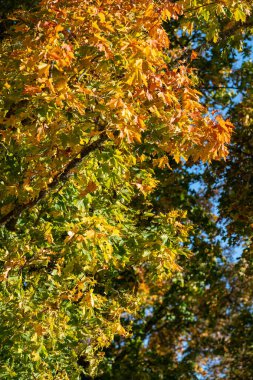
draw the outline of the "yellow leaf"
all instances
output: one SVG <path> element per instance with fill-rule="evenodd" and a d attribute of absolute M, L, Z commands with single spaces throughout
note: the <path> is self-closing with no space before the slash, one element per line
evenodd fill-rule
<path fill-rule="evenodd" d="M 8 89 L 12 88 L 11 87 L 11 85 L 7 82 L 5 82 L 4 87 Z"/>
<path fill-rule="evenodd" d="M 64 30 L 64 27 L 63 26 L 59 24 L 60 25 L 57 25 L 55 29 L 56 33 L 60 32 Z"/>
<path fill-rule="evenodd" d="M 186 23 L 184 27 L 189 34 L 191 35 L 193 31 L 194 27 L 194 23 L 193 22 L 189 22 L 187 23 Z"/>
<path fill-rule="evenodd" d="M 241 9 L 237 8 L 234 13 L 234 16 L 236 21 L 240 21 L 245 22 L 246 20 L 246 15 Z"/>
<path fill-rule="evenodd" d="M 34 351 L 32 353 L 32 360 L 35 361 L 39 361 L 40 360 L 40 356 L 38 352 Z"/>
<path fill-rule="evenodd" d="M 124 336 L 126 335 L 126 331 L 123 326 L 119 323 L 118 322 L 116 329 L 117 334 L 122 335 L 120 336 Z"/>
<path fill-rule="evenodd" d="M 42 62 L 38 65 L 38 72 L 40 76 L 44 76 L 42 75 L 48 76 L 49 74 L 50 65 L 46 63 Z"/>
<path fill-rule="evenodd" d="M 153 162 L 155 166 L 157 166 L 162 169 L 165 168 L 166 165 L 170 170 L 171 168 L 169 164 L 168 159 L 168 157 L 166 156 L 164 156 L 157 159 L 154 159 Z"/>
<path fill-rule="evenodd" d="M 154 12 L 154 5 L 150 3 L 147 8 L 145 12 L 145 18 L 153 16 Z"/>
<path fill-rule="evenodd" d="M 105 21 L 105 17 L 104 13 L 100 12 L 99 11 L 98 15 L 100 19 L 100 20 L 103 24 Z"/>
<path fill-rule="evenodd" d="M 177 164 L 178 163 L 180 162 L 180 154 L 178 151 L 174 153 L 173 156 L 173 157 Z"/>
<path fill-rule="evenodd" d="M 92 291 L 89 291 L 86 295 L 84 299 L 87 305 L 93 308 L 95 305 L 93 296 Z"/>
<path fill-rule="evenodd" d="M 33 192 L 33 188 L 27 184 L 23 185 L 24 190 L 28 191 L 29 192 Z"/>
<path fill-rule="evenodd" d="M 216 43 L 218 41 L 219 37 L 217 33 L 215 33 L 213 37 L 213 42 Z"/>
<path fill-rule="evenodd" d="M 171 13 L 168 9 L 164 9 L 162 12 L 162 16 L 161 14 L 163 20 L 170 20 L 171 18 Z"/>
<path fill-rule="evenodd" d="M 101 30 L 98 25 L 96 21 L 95 21 L 93 22 L 92 23 L 92 27 L 97 30 L 100 31 L 101 31 Z"/>

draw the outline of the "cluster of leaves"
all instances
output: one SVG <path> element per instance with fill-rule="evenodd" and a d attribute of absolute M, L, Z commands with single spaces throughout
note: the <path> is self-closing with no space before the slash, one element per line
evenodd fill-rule
<path fill-rule="evenodd" d="M 0 102 L 1 164 L 1 245 L 0 249 L 1 275 L 1 361 L 3 378 L 77 379 L 84 369 L 94 375 L 98 363 L 103 357 L 103 348 L 109 345 L 115 334 L 127 336 L 132 325 L 122 326 L 120 318 L 125 313 L 134 316 L 142 305 L 151 304 L 165 293 L 171 273 L 179 269 L 176 261 L 177 255 L 187 255 L 188 250 L 184 245 L 190 229 L 184 212 L 172 209 L 162 213 L 154 206 L 155 198 L 152 194 L 159 184 L 158 170 L 169 167 L 168 154 L 178 162 L 189 158 L 207 160 L 225 157 L 232 127 L 231 123 L 219 117 L 210 116 L 199 100 L 199 92 L 194 88 L 195 78 L 194 71 L 185 64 L 170 68 L 168 58 L 170 50 L 168 37 L 162 25 L 165 20 L 176 20 L 182 13 L 185 5 L 151 1 L 112 1 L 46 0 L 40 2 L 34 11 L 20 10 L 9 17 L 10 23 L 1 42 L 1 98 Z"/>
<path fill-rule="evenodd" d="M 161 181 L 156 196 L 155 207 L 162 211 L 177 207 L 188 211 L 188 218 L 194 223 L 194 228 L 190 233 L 191 249 L 194 254 L 190 259 L 181 258 L 180 263 L 184 271 L 172 277 L 167 293 L 157 300 L 152 307 L 143 305 L 143 314 L 133 322 L 133 337 L 124 339 L 118 337 L 108 350 L 98 379 L 120 379 L 124 377 L 136 379 L 213 379 L 224 378 L 234 380 L 251 378 L 253 374 L 253 359 L 252 340 L 253 336 L 252 293 L 253 264 L 252 255 L 252 101 L 252 4 L 242 2 L 206 2 L 194 2 L 197 9 L 189 15 L 186 33 L 181 33 L 186 22 L 184 18 L 165 25 L 172 47 L 177 53 L 172 57 L 174 65 L 185 63 L 198 69 L 198 85 L 203 94 L 203 102 L 211 107 L 222 107 L 229 114 L 235 126 L 229 155 L 226 161 L 204 165 L 192 166 L 190 162 L 183 167 L 173 167 L 173 172 L 163 172 L 159 174 Z M 240 18 L 233 12 L 219 13 L 219 9 L 227 7 L 241 7 L 242 14 Z M 242 243 L 244 248 L 232 248 L 235 243 Z M 214 39 L 214 29 L 218 35 Z M 210 15 L 202 17 L 208 11 Z M 226 241 L 220 242 L 221 237 Z"/>
<path fill-rule="evenodd" d="M 212 106 L 227 105 L 233 95 L 223 89 L 213 89 L 239 80 L 238 71 L 230 75 L 237 49 L 242 45 L 245 56 L 249 54 L 247 39 L 250 34 L 252 6 L 246 1 L 201 1 L 103 0 L 43 0 L 31 11 L 20 10 L 10 15 L 0 46 L 1 88 L 0 111 L 1 159 L 1 243 L 0 247 L 1 283 L 0 303 L 1 313 L 1 376 L 5 379 L 80 379 L 83 371 L 95 377 L 99 365 L 100 378 L 194 379 L 208 368 L 207 379 L 224 373 L 232 379 L 250 378 L 252 354 L 249 350 L 252 319 L 250 312 L 252 295 L 246 284 L 252 280 L 248 249 L 237 266 L 227 264 L 217 239 L 219 233 L 208 196 L 218 190 L 212 173 L 224 173 L 231 191 L 224 187 L 221 205 L 227 205 L 227 196 L 234 206 L 233 220 L 237 218 L 236 197 L 237 181 L 229 184 L 233 166 L 218 164 L 205 174 L 208 191 L 199 194 L 191 189 L 194 176 L 189 168 L 193 162 L 208 161 L 227 157 L 232 124 L 214 112 L 210 114 L 203 103 Z M 251 126 L 251 114 L 248 78 L 239 84 L 246 92 L 245 111 L 233 111 L 236 130 L 241 128 L 237 114 Z M 241 151 L 238 142 L 233 144 L 229 159 L 241 173 L 238 163 L 242 158 L 236 154 Z M 234 348 L 242 335 L 240 324 L 247 325 L 244 350 Z M 243 215 L 252 216 L 247 201 Z M 223 216 L 231 218 L 231 210 L 225 207 Z M 189 258 L 189 248 L 196 254 Z M 224 50 L 224 34 L 228 47 Z M 203 102 L 199 91 L 204 91 Z M 30 7 L 29 0 L 24 5 Z"/>
<path fill-rule="evenodd" d="M 219 242 L 217 238 L 221 233 L 216 224 L 217 217 L 211 213 L 205 194 L 193 189 L 194 175 L 186 168 L 175 171 L 168 176 L 163 172 L 160 193 L 161 197 L 155 206 L 163 210 L 173 207 L 180 207 L 188 211 L 188 216 L 194 224 L 194 229 L 190 233 L 192 257 L 188 258 L 181 258 L 179 262 L 183 269 L 169 281 L 168 291 L 154 302 L 152 306 L 143 304 L 142 314 L 133 323 L 133 335 L 125 339 L 118 337 L 107 351 L 98 379 L 120 379 L 124 376 L 135 379 L 196 379 L 200 377 L 204 379 L 215 379 L 224 377 L 228 379 L 243 379 L 252 377 L 252 335 L 253 329 L 252 320 L 252 249 L 247 248 L 238 262 L 232 263 L 225 257 L 225 249 Z M 129 323 L 126 318 L 125 323 Z"/>

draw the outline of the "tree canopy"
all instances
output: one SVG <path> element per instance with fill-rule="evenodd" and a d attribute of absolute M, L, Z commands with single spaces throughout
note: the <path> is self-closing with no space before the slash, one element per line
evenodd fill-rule
<path fill-rule="evenodd" d="M 250 243 L 252 231 L 252 88 L 251 38 L 253 29 L 252 8 L 248 1 L 226 1 L 84 0 L 43 0 L 39 2 L 26 1 L 3 7 L 0 49 L 1 84 L 0 111 L 1 152 L 0 242 L 1 379 L 82 379 L 94 377 L 101 379 L 180 379 L 215 378 L 242 379 L 251 378 L 253 373 L 252 326 L 252 251 Z M 237 261 L 227 253 L 238 243 L 244 244 L 243 253 Z"/>

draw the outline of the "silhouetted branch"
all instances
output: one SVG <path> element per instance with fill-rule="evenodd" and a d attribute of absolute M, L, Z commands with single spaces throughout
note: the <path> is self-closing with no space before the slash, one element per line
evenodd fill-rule
<path fill-rule="evenodd" d="M 10 221 L 19 217 L 22 212 L 33 207 L 44 198 L 49 192 L 57 187 L 60 183 L 65 184 L 71 174 L 71 171 L 79 165 L 83 160 L 86 157 L 92 152 L 102 145 L 102 143 L 108 138 L 104 132 L 97 140 L 88 145 L 83 147 L 79 154 L 69 162 L 63 171 L 59 173 L 54 177 L 52 182 L 48 184 L 47 188 L 41 190 L 36 198 L 31 200 L 27 203 L 18 205 L 12 210 L 0 219 L 0 226 L 10 222 Z"/>

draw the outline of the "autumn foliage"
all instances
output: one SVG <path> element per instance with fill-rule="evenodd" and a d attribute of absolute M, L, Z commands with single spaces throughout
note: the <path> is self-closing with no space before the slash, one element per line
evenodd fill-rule
<path fill-rule="evenodd" d="M 1 160 L 1 244 L 0 249 L 1 271 L 1 297 L 3 344 L 1 357 L 5 379 L 77 379 L 83 369 L 94 375 L 103 355 L 103 349 L 109 345 L 115 335 L 129 336 L 132 326 L 123 327 L 120 321 L 122 314 L 136 315 L 142 303 L 151 305 L 167 291 L 168 281 L 173 272 L 181 270 L 176 261 L 179 255 L 190 255 L 184 244 L 191 229 L 185 212 L 175 209 L 166 213 L 154 208 L 152 193 L 159 190 L 160 182 L 156 168 L 169 172 L 171 159 L 178 164 L 187 160 L 209 162 L 214 159 L 226 159 L 233 125 L 214 110 L 211 114 L 200 101 L 201 93 L 195 88 L 198 80 L 196 71 L 186 62 L 180 59 L 181 51 L 172 47 L 163 25 L 184 18 L 191 6 L 191 1 L 172 2 L 166 1 L 138 0 L 42 0 L 33 11 L 18 10 L 8 18 L 13 22 L 0 44 L 1 92 L 0 108 Z M 235 18 L 239 17 L 236 6 L 231 6 Z M 194 50 L 191 54 L 192 61 L 198 57 Z M 184 27 L 190 32 L 192 25 L 185 23 Z"/>

